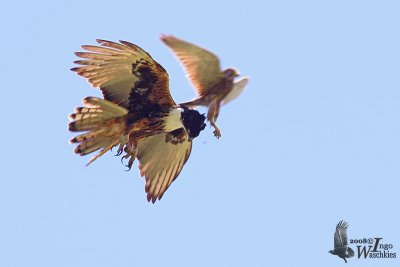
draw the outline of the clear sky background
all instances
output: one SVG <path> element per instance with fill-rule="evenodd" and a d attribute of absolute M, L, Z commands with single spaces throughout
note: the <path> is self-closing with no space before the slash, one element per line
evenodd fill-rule
<path fill-rule="evenodd" d="M 395 1 L 121 1 L 8 1 L 2 4 L 0 20 L 1 33 L 0 96 L 1 102 L 0 165 L 0 267 L 36 267 L 187 266 L 344 266 L 341 259 L 328 253 L 333 247 L 333 234 L 337 222 L 342 219 L 349 221 L 349 238 L 383 237 L 386 243 L 392 243 L 400 258 L 399 202 L 400 174 L 400 1 Z M 82 44 L 95 44 L 95 38 L 131 41 L 145 48 L 170 74 L 171 93 L 177 102 L 192 99 L 195 95 L 178 62 L 158 38 L 161 33 L 172 34 L 207 48 L 221 57 L 223 67 L 233 66 L 252 79 L 244 94 L 223 108 L 218 121 L 223 137 L 216 141 L 209 126 L 195 141 L 191 156 L 180 175 L 168 190 L 162 200 L 154 205 L 147 203 L 143 181 L 135 167 L 129 172 L 111 152 L 88 167 L 84 167 L 91 156 L 80 157 L 72 153 L 73 147 L 68 141 L 73 135 L 67 131 L 68 116 L 86 95 L 101 96 L 85 80 L 69 70 Z M 399 266 L 399 259 L 356 259 L 349 259 L 349 266 Z"/>

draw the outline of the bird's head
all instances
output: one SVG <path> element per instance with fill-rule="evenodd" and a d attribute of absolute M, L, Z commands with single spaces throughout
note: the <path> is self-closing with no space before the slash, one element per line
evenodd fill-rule
<path fill-rule="evenodd" d="M 240 74 L 236 69 L 232 68 L 229 68 L 223 71 L 223 72 L 225 76 L 225 78 L 232 79 L 232 80 L 240 75 Z"/>
<path fill-rule="evenodd" d="M 191 140 L 197 137 L 200 133 L 205 128 L 206 124 L 204 123 L 205 119 L 205 115 L 204 114 L 200 114 L 197 110 L 190 109 L 184 106 L 180 106 L 183 110 L 182 115 L 182 120 L 183 124 L 187 131 L 189 135 L 189 140 Z"/>

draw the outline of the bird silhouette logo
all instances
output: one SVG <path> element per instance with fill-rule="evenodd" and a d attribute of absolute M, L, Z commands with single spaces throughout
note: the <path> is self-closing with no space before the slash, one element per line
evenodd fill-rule
<path fill-rule="evenodd" d="M 347 263 L 347 262 L 346 258 L 350 258 L 354 256 L 354 250 L 348 246 L 347 230 L 348 226 L 347 222 L 346 222 L 342 220 L 336 225 L 336 230 L 334 234 L 334 249 L 328 252 L 341 258 Z"/>

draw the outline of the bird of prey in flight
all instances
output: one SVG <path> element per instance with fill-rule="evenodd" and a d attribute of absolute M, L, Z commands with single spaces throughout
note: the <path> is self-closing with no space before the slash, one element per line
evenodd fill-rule
<path fill-rule="evenodd" d="M 331 254 L 339 256 L 341 258 L 347 263 L 346 257 L 347 258 L 349 258 L 354 256 L 354 250 L 348 246 L 347 230 L 348 226 L 347 222 L 341 221 L 336 225 L 336 230 L 334 234 L 334 249 L 329 251 Z"/>
<path fill-rule="evenodd" d="M 183 105 L 177 105 L 170 94 L 169 85 L 169 76 L 163 67 L 159 64 L 145 51 L 136 45 L 125 41 L 119 43 L 103 40 L 97 40 L 100 46 L 85 45 L 81 47 L 87 52 L 76 52 L 75 55 L 83 59 L 75 61 L 79 66 L 71 69 L 79 75 L 87 79 L 92 86 L 102 91 L 104 99 L 93 97 L 87 97 L 83 99 L 83 107 L 76 108 L 74 113 L 69 116 L 70 120 L 69 130 L 73 132 L 84 132 L 69 141 L 78 144 L 73 152 L 83 155 L 100 150 L 89 162 L 89 164 L 114 147 L 118 147 L 117 155 L 124 154 L 121 160 L 127 160 L 127 166 L 130 170 L 135 159 L 138 158 L 140 175 L 146 179 L 145 189 L 148 201 L 154 202 L 162 197 L 166 190 L 177 177 L 189 157 L 192 147 L 192 141 L 205 127 L 205 116 Z"/>
<path fill-rule="evenodd" d="M 235 78 L 239 76 L 239 72 L 232 67 L 221 71 L 220 61 L 215 54 L 200 47 L 170 35 L 162 35 L 161 40 L 171 49 L 181 62 L 189 78 L 197 93 L 198 97 L 193 100 L 181 104 L 189 107 L 204 106 L 208 107 L 207 119 L 214 128 L 214 134 L 217 138 L 221 137 L 221 132 L 215 123 L 219 114 L 221 104 L 225 104 L 239 96 L 246 86 L 249 79 L 245 77 L 235 81 Z"/>

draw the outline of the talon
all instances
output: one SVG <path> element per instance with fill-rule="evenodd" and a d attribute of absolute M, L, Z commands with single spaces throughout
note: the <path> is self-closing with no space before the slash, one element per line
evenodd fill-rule
<path fill-rule="evenodd" d="M 130 171 L 135 160 L 136 156 L 135 157 L 136 153 L 135 155 L 131 155 L 127 154 L 128 155 L 123 156 L 121 160 L 122 163 L 122 159 L 128 159 L 129 157 L 129 160 L 127 164 L 125 165 L 124 163 L 124 166 L 128 168 L 126 171 Z"/>
<path fill-rule="evenodd" d="M 135 151 L 131 156 L 129 160 L 127 166 L 129 171 L 131 169 L 134 162 L 136 158 L 137 154 L 136 148 L 134 151 Z"/>
<path fill-rule="evenodd" d="M 131 170 L 132 168 L 132 163 L 125 166 L 129 169 L 126 170 L 127 172 Z"/>
<path fill-rule="evenodd" d="M 219 129 L 215 129 L 213 133 L 214 133 L 214 135 L 218 140 L 221 136 L 221 133 Z"/>
<path fill-rule="evenodd" d="M 121 152 L 124 152 L 124 146 L 128 143 L 129 137 L 130 136 L 122 136 L 119 141 L 120 144 L 118 150 L 117 149 L 117 154 L 114 156 L 119 156 L 123 153 Z"/>
<path fill-rule="evenodd" d="M 123 163 L 123 160 L 128 158 L 128 155 L 125 155 L 121 157 L 121 160 L 120 160 L 123 165 L 128 166 Z"/>
<path fill-rule="evenodd" d="M 116 154 L 115 156 L 120 156 L 122 153 L 123 152 L 123 148 L 124 144 L 120 144 Z"/>
<path fill-rule="evenodd" d="M 129 168 L 125 171 L 130 171 L 135 160 L 137 155 L 137 151 L 136 148 L 132 147 L 130 148 L 127 146 L 126 145 L 124 151 L 127 153 L 121 158 L 121 162 L 125 167 Z M 123 160 L 126 160 L 124 159 L 128 159 L 128 160 L 127 164 L 124 164 Z"/>
<path fill-rule="evenodd" d="M 217 126 L 216 126 L 215 122 L 211 121 L 210 120 L 211 126 L 213 126 L 215 130 L 214 129 L 214 133 L 213 131 L 215 137 L 218 139 L 221 137 L 221 132 Z"/>

